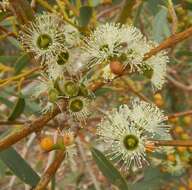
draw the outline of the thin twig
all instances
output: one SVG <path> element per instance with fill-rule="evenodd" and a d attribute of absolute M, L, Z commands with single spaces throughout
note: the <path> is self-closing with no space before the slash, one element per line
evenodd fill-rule
<path fill-rule="evenodd" d="M 0 121 L 0 125 L 21 125 L 26 123 L 23 121 Z"/>
<path fill-rule="evenodd" d="M 176 80 L 172 77 L 169 75 L 167 75 L 166 78 L 175 86 L 180 89 L 184 90 L 185 91 L 190 91 L 188 92 L 192 91 L 192 85 L 186 85 Z"/>
<path fill-rule="evenodd" d="M 192 110 L 188 110 L 190 111 L 187 111 L 175 113 L 168 115 L 168 119 L 176 118 L 179 117 L 183 116 L 192 115 Z"/>
<path fill-rule="evenodd" d="M 47 169 L 41 178 L 39 182 L 35 188 L 33 189 L 36 190 L 45 190 L 48 184 L 52 178 L 53 177 L 60 166 L 65 157 L 65 151 L 61 150 L 59 150 L 56 155 L 54 160 L 51 164 Z"/>
<path fill-rule="evenodd" d="M 191 35 L 192 37 L 192 27 L 189 28 L 182 32 L 175 34 L 171 36 L 165 40 L 158 46 L 154 48 L 149 52 L 145 54 L 144 60 L 146 60 L 152 56 L 156 54 L 162 50 L 169 48 L 170 48 L 180 42 L 190 37 Z"/>
<path fill-rule="evenodd" d="M 152 101 L 145 96 L 136 90 L 130 85 L 127 83 L 128 88 L 141 99 L 147 102 L 151 102 Z"/>
<path fill-rule="evenodd" d="M 0 145 L 0 151 L 3 150 L 19 141 L 20 140 L 24 138 L 30 134 L 34 132 L 38 132 L 42 130 L 45 125 L 53 118 L 62 111 L 60 109 L 57 105 L 54 110 L 52 112 L 48 112 L 47 114 L 41 116 L 30 124 L 25 126 L 23 129 L 18 131 L 13 134 L 9 135 L 6 137 L 2 139 L 1 138 Z M 66 108 L 66 102 L 62 101 L 60 104 L 60 106 L 64 111 Z"/>
<path fill-rule="evenodd" d="M 151 141 L 153 142 L 155 146 L 178 146 L 191 147 L 192 145 L 192 140 L 160 140 L 156 141 Z"/>
<path fill-rule="evenodd" d="M 18 75 L 16 75 L 16 76 L 5 79 L 0 80 L 0 88 L 11 83 L 11 82 L 20 80 L 21 78 L 25 78 L 29 76 L 35 72 L 41 69 L 41 67 L 37 67 L 35 68 L 34 68 Z"/>
<path fill-rule="evenodd" d="M 176 14 L 172 0 L 168 0 L 168 8 L 170 15 L 172 19 L 172 34 L 175 34 L 177 30 L 178 22 L 177 15 Z"/>

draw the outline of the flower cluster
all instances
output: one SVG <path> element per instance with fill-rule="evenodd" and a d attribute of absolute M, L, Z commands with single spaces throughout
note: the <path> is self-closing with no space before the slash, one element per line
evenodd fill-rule
<path fill-rule="evenodd" d="M 126 66 L 132 74 L 136 71 L 151 79 L 152 84 L 155 90 L 161 89 L 163 84 L 164 84 L 166 71 L 166 63 L 168 62 L 168 58 L 166 52 L 162 52 L 152 57 L 146 61 L 144 61 L 144 55 L 148 52 L 154 47 L 154 43 L 150 41 L 148 42 L 146 39 L 138 29 L 132 26 L 128 26 L 117 24 L 111 23 L 113 24 L 107 24 L 99 26 L 89 37 L 84 40 L 85 44 L 83 48 L 87 59 L 87 64 L 89 67 L 93 67 L 97 65 L 102 65 L 104 68 L 104 78 L 109 80 L 114 78 L 115 75 L 110 74 L 121 74 Z"/>
<path fill-rule="evenodd" d="M 34 20 L 28 24 L 24 26 L 20 34 L 20 38 L 19 38 L 24 49 L 30 53 L 33 54 L 35 59 L 39 60 L 41 64 L 47 66 L 47 70 L 49 77 L 55 80 L 58 77 L 63 75 L 67 68 L 71 66 L 73 58 L 70 57 L 74 54 L 74 49 L 80 42 L 80 35 L 77 29 L 72 26 L 68 24 L 64 23 L 63 19 L 56 14 L 44 13 L 44 14 L 36 16 Z"/>
<path fill-rule="evenodd" d="M 138 73 L 143 75 L 150 79 L 154 89 L 161 89 L 165 81 L 166 67 L 168 60 L 166 52 L 161 52 L 146 60 L 144 58 L 147 52 L 154 48 L 156 44 L 148 41 L 137 28 L 113 23 L 98 26 L 90 35 L 82 40 L 80 34 L 77 29 L 70 25 L 65 23 L 59 15 L 45 13 L 37 16 L 34 20 L 25 26 L 20 33 L 20 40 L 23 47 L 26 51 L 33 55 L 36 60 L 40 62 L 44 69 L 32 95 L 39 98 L 43 107 L 42 112 L 50 111 L 60 98 L 67 100 L 67 113 L 78 121 L 84 121 L 90 113 L 89 107 L 91 99 L 91 94 L 88 89 L 86 77 L 93 73 L 92 68 L 97 68 L 103 70 L 102 77 L 107 80 L 111 80 L 116 76 L 122 74 L 125 68 L 131 73 Z M 125 105 L 121 105 L 119 109 L 115 109 L 111 112 L 107 112 L 106 116 L 99 125 L 98 129 L 98 133 L 104 141 L 108 142 L 110 146 L 112 159 L 123 161 L 122 167 L 128 168 L 141 167 L 149 162 L 145 159 L 146 155 L 146 150 L 150 150 L 153 146 L 152 140 L 156 138 L 162 139 L 169 136 L 169 127 L 163 122 L 167 120 L 162 111 L 158 109 L 155 105 L 144 102 L 134 98 L 130 106 Z M 84 73 L 80 71 L 85 68 L 91 72 L 82 78 L 77 78 Z"/>
<path fill-rule="evenodd" d="M 73 76 L 77 74 L 82 67 L 82 63 L 81 54 L 78 47 L 80 43 L 80 34 L 77 29 L 70 25 L 65 23 L 61 17 L 55 14 L 46 13 L 36 16 L 34 20 L 28 24 L 24 26 L 20 34 L 19 39 L 21 43 L 23 48 L 28 52 L 32 54 L 37 61 L 39 61 L 44 68 L 44 72 L 42 72 L 34 91 L 33 96 L 40 98 L 42 106 L 42 112 L 51 111 L 59 98 L 66 98 L 68 101 L 68 112 L 78 120 L 83 121 L 89 114 L 87 107 L 90 101 L 89 92 L 87 88 L 81 80 L 74 80 Z"/>
<path fill-rule="evenodd" d="M 55 104 L 57 104 L 57 100 L 64 98 L 68 101 L 68 108 L 67 110 L 71 116 L 73 116 L 76 120 L 81 121 L 85 121 L 85 120 L 90 113 L 90 112 L 88 108 L 90 105 L 90 101 L 92 97 L 90 92 L 87 89 L 83 82 L 81 81 L 78 82 L 71 79 L 67 79 L 63 77 L 59 78 L 55 81 L 51 80 L 47 77 L 42 75 L 34 89 L 33 96 L 36 98 L 40 98 L 42 107 L 43 107 L 42 112 L 47 112 L 52 110 Z"/>
<path fill-rule="evenodd" d="M 164 123 L 166 117 L 163 114 L 158 108 L 151 104 L 136 99 L 132 101 L 132 106 L 122 105 L 117 109 L 112 110 L 112 112 L 107 112 L 105 118 L 101 122 L 98 127 L 98 134 L 106 143 L 110 145 L 109 149 L 111 158 L 116 160 L 123 161 L 122 168 L 128 169 L 129 167 L 133 168 L 137 167 L 140 168 L 146 163 L 148 163 L 145 158 L 146 154 L 146 150 L 151 148 L 153 145 L 151 141 L 157 138 L 156 134 L 162 139 L 167 137 L 164 135 L 168 133 L 167 127 Z"/>

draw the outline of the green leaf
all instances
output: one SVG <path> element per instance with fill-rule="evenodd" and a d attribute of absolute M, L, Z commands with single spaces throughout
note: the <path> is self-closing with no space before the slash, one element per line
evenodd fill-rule
<path fill-rule="evenodd" d="M 171 35 L 170 28 L 169 30 L 169 25 L 167 21 L 167 15 L 168 11 L 165 7 L 161 7 L 161 8 L 157 14 L 156 14 L 152 24 L 152 31 L 153 39 L 158 42 L 160 42 Z"/>
<path fill-rule="evenodd" d="M 1 178 L 5 175 L 6 169 L 7 168 L 3 161 L 1 159 L 0 161 L 0 178 Z"/>
<path fill-rule="evenodd" d="M 24 110 L 25 106 L 25 99 L 23 97 L 19 97 L 13 109 L 8 118 L 9 121 L 12 121 L 19 117 Z"/>
<path fill-rule="evenodd" d="M 5 150 L 0 152 L 0 158 L 14 174 L 27 184 L 28 184 L 32 187 L 34 187 L 38 182 L 40 178 L 39 177 L 33 169 L 28 164 L 17 152 L 17 151 L 12 148 L 9 148 Z"/>
<path fill-rule="evenodd" d="M 192 57 L 192 52 L 190 51 L 180 51 L 176 53 L 176 55 L 177 57 L 186 56 Z"/>
<path fill-rule="evenodd" d="M 121 0 L 112 0 L 112 3 L 115 4 L 119 4 L 123 1 Z"/>
<path fill-rule="evenodd" d="M 29 58 L 28 54 L 24 54 L 22 55 L 16 60 L 15 67 L 15 75 L 19 74 L 22 70 L 27 64 L 29 62 Z"/>
<path fill-rule="evenodd" d="M 0 62 L 3 63 L 11 62 L 15 62 L 15 61 L 17 58 L 17 56 L 6 56 L 2 55 L 4 56 L 0 56 Z"/>
<path fill-rule="evenodd" d="M 6 98 L 2 96 L 0 96 L 0 101 L 1 103 L 6 105 L 8 108 L 12 108 L 13 107 L 13 103 Z"/>
<path fill-rule="evenodd" d="M 95 91 L 95 96 L 101 96 L 109 92 L 112 92 L 112 89 L 108 88 L 101 88 Z"/>
<path fill-rule="evenodd" d="M 130 186 L 131 190 L 136 190 L 140 189 L 145 190 L 159 190 L 160 185 L 164 182 L 168 180 L 174 179 L 178 179 L 176 178 L 178 177 L 174 176 L 169 175 L 171 174 L 165 173 L 160 172 L 159 168 L 146 168 L 144 172 L 144 176 L 143 180 L 140 181 Z"/>
<path fill-rule="evenodd" d="M 1 13 L 0 11 L 0 22 L 5 19 L 3 18 L 6 18 L 7 14 L 7 13 L 2 11 Z"/>
<path fill-rule="evenodd" d="M 94 148 L 91 149 L 92 155 L 93 157 L 96 162 L 96 163 L 103 174 L 105 176 L 109 179 L 111 183 L 115 185 L 121 190 L 128 190 L 128 185 L 124 178 L 123 178 L 119 172 L 105 156 L 98 150 Z"/>
<path fill-rule="evenodd" d="M 78 21 L 80 26 L 83 27 L 87 26 L 92 16 L 93 11 L 91 7 L 87 6 L 84 6 L 80 8 L 80 16 L 78 17 Z"/>

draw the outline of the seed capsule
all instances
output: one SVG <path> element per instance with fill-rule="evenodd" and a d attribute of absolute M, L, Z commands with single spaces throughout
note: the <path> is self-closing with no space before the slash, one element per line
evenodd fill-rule
<path fill-rule="evenodd" d="M 117 75 L 121 75 L 122 74 L 124 69 L 124 65 L 120 62 L 116 60 L 110 62 L 110 66 L 111 72 Z"/>
<path fill-rule="evenodd" d="M 50 137 L 46 137 L 42 139 L 40 143 L 41 148 L 46 151 L 50 151 L 53 147 L 54 143 L 52 138 Z"/>

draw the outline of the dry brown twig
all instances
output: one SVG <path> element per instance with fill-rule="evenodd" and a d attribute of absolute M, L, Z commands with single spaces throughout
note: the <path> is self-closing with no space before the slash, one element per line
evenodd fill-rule
<path fill-rule="evenodd" d="M 182 90 L 190 92 L 192 91 L 192 85 L 186 85 L 176 80 L 171 76 L 167 75 L 166 78 L 176 87 Z"/>
<path fill-rule="evenodd" d="M 192 115 L 192 110 L 189 110 L 187 111 L 175 113 L 168 115 L 168 118 L 169 120 L 175 118 L 183 116 Z"/>
<path fill-rule="evenodd" d="M 172 0 L 168 0 L 168 7 L 169 13 L 171 17 L 172 21 L 172 34 L 175 34 L 177 30 L 178 23 L 178 19 L 176 14 Z"/>
<path fill-rule="evenodd" d="M 181 146 L 188 147 L 192 147 L 192 141 L 190 140 L 159 140 L 157 141 L 153 141 L 154 145 L 157 146 Z"/>
<path fill-rule="evenodd" d="M 39 182 L 35 188 L 33 189 L 36 190 L 45 190 L 48 184 L 56 172 L 57 170 L 60 166 L 65 157 L 65 151 L 63 150 L 58 150 L 57 154 L 56 154 L 55 158 L 51 164 L 47 169 L 43 175 L 42 176 Z"/>

